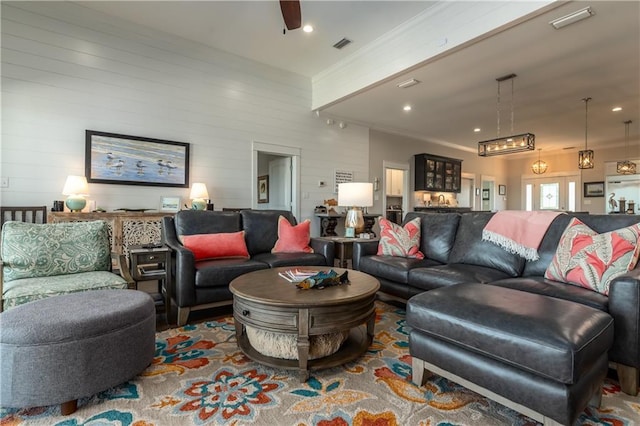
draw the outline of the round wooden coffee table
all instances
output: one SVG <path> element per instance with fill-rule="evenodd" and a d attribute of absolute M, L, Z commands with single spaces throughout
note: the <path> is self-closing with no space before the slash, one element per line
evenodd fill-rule
<path fill-rule="evenodd" d="M 355 359 L 365 352 L 373 340 L 375 317 L 375 295 L 380 286 L 378 280 L 371 276 L 358 271 L 348 270 L 349 284 L 317 289 L 301 290 L 292 283 L 279 276 L 278 273 L 296 267 L 283 267 L 257 271 L 242 275 L 230 282 L 230 291 L 234 294 L 233 309 L 238 347 L 252 360 L 274 367 L 299 370 L 301 381 L 307 381 L 310 370 L 333 367 Z M 287 333 L 296 335 L 298 359 L 284 359 L 264 355 L 253 347 L 247 336 L 246 327 L 277 333 Z M 338 351 L 325 357 L 309 360 L 310 336 L 339 332 L 347 330 L 349 335 Z M 330 267 L 312 267 L 304 266 L 299 269 L 325 271 Z M 346 269 L 332 268 L 340 275 Z"/>

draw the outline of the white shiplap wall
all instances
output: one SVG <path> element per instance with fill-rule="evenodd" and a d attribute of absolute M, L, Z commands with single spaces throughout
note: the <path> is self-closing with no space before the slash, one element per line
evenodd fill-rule
<path fill-rule="evenodd" d="M 334 169 L 353 170 L 357 180 L 368 180 L 368 129 L 353 124 L 344 129 L 327 125 L 311 111 L 311 83 L 309 79 L 160 32 L 135 26 L 73 3 L 63 2 L 2 2 L 2 119 L 0 175 L 9 178 L 10 187 L 1 189 L 1 205 L 51 205 L 53 200 L 65 198 L 60 194 L 67 174 L 84 174 L 85 129 L 188 142 L 191 146 L 190 181 L 206 182 L 216 208 L 250 206 L 253 181 L 251 174 L 251 146 L 253 141 L 301 148 L 301 219 L 312 218 L 314 206 L 333 196 L 331 189 Z M 188 189 L 122 185 L 90 184 L 91 199 L 107 210 L 119 208 L 158 208 L 160 196 L 188 196 Z M 326 188 L 317 188 L 320 180 L 329 182 Z M 316 221 L 312 219 L 314 235 L 319 231 Z"/>

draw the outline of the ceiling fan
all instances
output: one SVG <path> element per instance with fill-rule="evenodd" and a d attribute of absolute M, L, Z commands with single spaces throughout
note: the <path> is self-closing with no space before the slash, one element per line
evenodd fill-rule
<path fill-rule="evenodd" d="M 282 13 L 285 25 L 287 30 L 293 30 L 297 29 L 301 27 L 301 15 L 300 0 L 280 0 L 280 6 Z M 285 29 L 283 29 L 283 33 L 287 33 Z"/>

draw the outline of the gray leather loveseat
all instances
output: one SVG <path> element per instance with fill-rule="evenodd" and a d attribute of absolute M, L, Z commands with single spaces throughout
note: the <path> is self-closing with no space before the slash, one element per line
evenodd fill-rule
<path fill-rule="evenodd" d="M 353 250 L 353 268 L 374 276 L 380 281 L 381 291 L 397 298 L 407 300 L 417 294 L 434 289 L 464 283 L 488 284 L 551 297 L 585 305 L 608 313 L 614 320 L 614 341 L 608 355 L 609 361 L 615 363 L 623 391 L 633 395 L 637 394 L 640 359 L 640 268 L 636 268 L 628 274 L 617 278 L 612 282 L 608 296 L 577 286 L 545 279 L 544 274 L 554 255 L 561 236 L 573 216 L 569 214 L 558 216 L 553 222 L 544 237 L 538 250 L 540 257 L 537 261 L 526 261 L 519 256 L 508 252 L 493 243 L 482 240 L 482 230 L 494 214 L 485 212 L 435 214 L 412 212 L 405 217 L 405 223 L 416 217 L 421 217 L 421 240 L 420 249 L 426 257 L 421 260 L 377 255 L 377 242 L 355 242 Z M 599 215 L 575 214 L 581 221 L 600 234 L 640 222 L 640 215 Z"/>
<path fill-rule="evenodd" d="M 162 229 L 162 242 L 172 249 L 172 284 L 171 298 L 178 308 L 178 327 L 186 324 L 190 311 L 230 304 L 233 298 L 228 286 L 234 278 L 246 273 L 263 269 L 285 266 L 334 266 L 334 242 L 311 238 L 310 245 L 313 249 L 313 253 L 298 252 L 292 253 L 270 253 L 278 238 L 278 218 L 283 215 L 292 225 L 296 225 L 296 219 L 289 211 L 273 210 L 244 210 L 237 212 L 184 210 L 179 212 L 175 216 L 163 218 Z M 200 260 L 196 261 L 193 251 L 184 247 L 179 236 L 224 233 L 234 233 L 242 230 L 250 258 L 232 257 Z"/>

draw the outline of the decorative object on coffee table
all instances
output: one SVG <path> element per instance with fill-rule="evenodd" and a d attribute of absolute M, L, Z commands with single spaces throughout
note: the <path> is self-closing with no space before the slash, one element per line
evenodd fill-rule
<path fill-rule="evenodd" d="M 350 284 L 328 287 L 320 291 L 306 291 L 298 289 L 296 285 L 279 276 L 280 272 L 287 271 L 287 267 L 261 270 L 242 275 L 230 282 L 230 290 L 234 296 L 234 315 L 237 341 L 240 348 L 248 357 L 260 363 L 279 368 L 298 370 L 302 381 L 308 380 L 310 370 L 333 367 L 355 359 L 365 352 L 373 338 L 375 315 L 374 299 L 379 286 L 378 280 L 366 274 L 356 271 L 349 271 Z M 289 335 L 282 338 L 293 343 L 296 347 L 290 348 L 285 352 L 297 352 L 297 359 L 277 358 L 263 353 L 249 338 L 248 328 L 267 332 Z M 320 338 L 335 341 L 344 330 L 349 334 L 343 345 L 333 354 L 315 359 L 310 359 L 310 353 L 314 353 L 313 345 L 318 336 L 337 333 L 332 339 L 327 336 Z M 305 267 L 305 269 L 326 270 L 320 267 Z M 342 274 L 346 270 L 336 268 L 337 274 Z"/>

